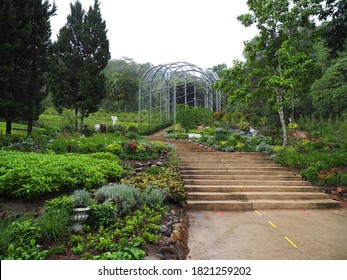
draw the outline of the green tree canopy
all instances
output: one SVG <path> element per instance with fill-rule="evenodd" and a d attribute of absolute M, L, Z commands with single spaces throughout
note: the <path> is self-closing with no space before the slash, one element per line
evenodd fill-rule
<path fill-rule="evenodd" d="M 339 59 L 338 59 L 336 63 L 329 68 L 327 70 L 320 79 L 316 80 L 313 84 L 311 88 L 311 96 L 313 103 L 314 107 L 318 114 L 324 117 L 341 115 L 347 113 L 347 55 Z"/>
<path fill-rule="evenodd" d="M 313 62 L 309 55 L 311 44 L 309 38 L 312 38 L 312 31 L 315 26 L 313 18 L 311 16 L 319 14 L 321 6 L 314 1 L 300 0 L 296 1 L 284 0 L 277 1 L 273 0 L 248 0 L 247 4 L 251 13 L 241 15 L 238 18 L 246 27 L 255 24 L 259 30 L 259 34 L 245 45 L 245 50 L 247 61 L 250 65 L 251 72 L 244 79 L 249 81 L 237 90 L 237 94 L 247 95 L 252 85 L 252 94 L 262 93 L 265 89 L 269 97 L 268 101 L 271 102 L 275 101 L 275 108 L 278 112 L 281 125 L 284 147 L 287 143 L 287 133 L 285 113 L 286 96 L 294 96 L 296 92 L 300 91 L 307 81 L 307 77 L 313 66 Z M 252 83 L 256 82 L 255 87 Z"/>
<path fill-rule="evenodd" d="M 94 6 L 89 8 L 87 14 L 78 0 L 74 4 L 70 4 L 71 12 L 68 16 L 66 25 L 59 32 L 58 39 L 54 45 L 54 56 L 50 86 L 52 93 L 52 100 L 59 112 L 64 108 L 74 109 L 75 113 L 75 128 L 78 129 L 78 118 L 82 119 L 80 126 L 83 126 L 83 118 L 98 110 L 102 99 L 105 97 L 105 78 L 103 72 L 110 58 L 109 43 L 107 36 L 106 23 L 102 20 L 99 1 L 95 0 Z"/>
<path fill-rule="evenodd" d="M 115 72 L 108 77 L 108 85 L 107 96 L 109 101 L 117 102 L 117 110 L 127 112 L 129 108 L 134 104 L 137 99 L 138 91 L 138 79 L 134 77 L 129 73 L 125 72 L 121 73 L 119 72 Z"/>
<path fill-rule="evenodd" d="M 326 45 L 330 50 L 331 55 L 336 58 L 338 51 L 342 51 L 345 49 L 347 36 L 347 1 L 339 0 L 327 0 L 324 8 L 320 16 L 320 20 L 329 20 L 327 24 L 323 26 L 322 33 L 325 39 Z"/>
<path fill-rule="evenodd" d="M 20 118 L 28 121 L 28 133 L 31 133 L 32 127 L 32 120 L 37 119 L 42 110 L 41 103 L 46 94 L 42 89 L 44 85 L 44 78 L 45 74 L 48 70 L 48 61 L 50 54 L 50 49 L 51 43 L 50 38 L 51 32 L 49 18 L 54 15 L 56 9 L 55 5 L 51 6 L 48 1 L 36 0 L 24 1 L 26 0 L 5 0 L 0 2 L 0 52 L 2 57 L 0 61 L 0 117 L 6 119 L 6 133 L 10 135 L 12 121 Z"/>

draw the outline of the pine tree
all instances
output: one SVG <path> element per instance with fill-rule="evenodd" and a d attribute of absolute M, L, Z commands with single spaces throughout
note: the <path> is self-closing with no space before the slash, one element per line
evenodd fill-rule
<path fill-rule="evenodd" d="M 26 103 L 22 105 L 21 115 L 20 113 L 22 119 L 28 121 L 28 135 L 32 132 L 33 121 L 38 119 L 39 115 L 45 110 L 41 105 L 42 100 L 47 96 L 47 92 L 44 88 L 46 82 L 45 78 L 49 70 L 49 66 L 48 62 L 51 54 L 51 36 L 50 17 L 54 15 L 56 10 L 55 4 L 50 10 L 51 6 L 48 1 L 42 2 L 42 0 L 32 0 L 30 9 L 31 11 L 31 34 L 30 38 L 28 64 L 30 75 L 30 80 L 27 89 L 26 95 L 24 99 Z"/>
<path fill-rule="evenodd" d="M 19 118 L 29 121 L 29 125 L 28 132 L 31 133 L 32 127 L 32 120 L 38 117 L 41 110 L 41 102 L 45 96 L 41 94 L 41 89 L 44 83 L 43 76 L 47 69 L 48 51 L 50 44 L 50 27 L 49 18 L 54 14 L 55 6 L 50 10 L 51 5 L 46 0 L 43 4 L 41 0 L 5 0 L 0 2 L 0 52 L 2 56 L 0 67 L 0 117 L 6 119 L 6 133 L 10 135 L 11 131 L 12 121 Z"/>
<path fill-rule="evenodd" d="M 102 99 L 105 97 L 105 78 L 102 72 L 110 58 L 109 45 L 105 21 L 102 20 L 99 1 L 95 0 L 94 6 L 89 8 L 87 14 L 78 0 L 74 4 L 70 4 L 71 12 L 67 19 L 66 25 L 60 30 L 57 42 L 54 47 L 54 68 L 50 85 L 53 95 L 53 102 L 58 110 L 61 111 L 65 108 L 74 109 L 75 115 L 75 128 L 78 129 L 78 119 L 81 118 L 81 128 L 83 124 L 83 118 L 98 110 Z"/>

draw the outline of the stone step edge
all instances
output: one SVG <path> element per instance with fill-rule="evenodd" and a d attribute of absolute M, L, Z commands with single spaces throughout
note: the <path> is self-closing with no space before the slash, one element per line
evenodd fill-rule
<path fill-rule="evenodd" d="M 249 178 L 258 180 L 263 179 L 263 178 L 268 180 L 267 181 L 274 179 L 284 179 L 300 181 L 304 181 L 301 176 L 296 176 L 292 174 L 251 174 L 200 174 L 191 174 L 193 173 L 186 174 L 188 173 L 182 174 L 181 172 L 181 178 L 186 179 L 199 179 L 220 178 L 225 178 L 228 180 L 239 180 L 234 178 Z"/>
<path fill-rule="evenodd" d="M 209 201 L 224 200 L 222 201 L 231 200 L 239 201 L 260 200 L 281 200 L 281 201 L 290 199 L 291 200 L 304 200 L 327 199 L 331 197 L 329 195 L 321 192 L 246 192 L 248 193 L 242 192 L 225 193 L 207 192 L 208 193 L 202 192 L 188 192 L 187 194 L 188 200 L 193 201 L 205 201 L 203 200 Z"/>
<path fill-rule="evenodd" d="M 241 192 L 245 193 L 258 191 L 259 192 L 298 192 L 296 191 L 305 192 L 319 192 L 319 188 L 315 186 L 249 186 L 231 185 L 233 186 L 227 185 L 218 185 L 214 186 L 206 185 L 185 185 L 186 191 L 191 192 L 219 192 L 228 193 Z"/>
<path fill-rule="evenodd" d="M 322 199 L 318 200 L 282 200 L 278 201 L 274 200 L 260 200 L 238 201 L 208 201 L 204 200 L 196 201 L 187 200 L 187 209 L 190 210 L 248 210 L 271 209 L 310 209 L 317 208 L 321 209 L 332 208 L 341 208 L 342 206 L 340 202 L 329 199 Z"/>
<path fill-rule="evenodd" d="M 281 186 L 311 186 L 311 185 L 308 181 L 298 180 L 300 181 L 278 180 L 238 180 L 240 179 L 234 180 L 214 180 L 194 179 L 183 179 L 184 184 L 187 185 L 200 185 L 217 186 L 221 185 L 225 186 L 274 186 L 272 187 Z"/>

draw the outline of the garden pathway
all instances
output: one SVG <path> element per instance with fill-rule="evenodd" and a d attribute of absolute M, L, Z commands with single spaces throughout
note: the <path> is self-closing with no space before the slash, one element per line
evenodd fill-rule
<path fill-rule="evenodd" d="M 173 143 L 181 160 L 182 174 L 189 195 L 188 202 L 189 232 L 190 236 L 188 245 L 190 249 L 188 259 L 215 260 L 306 260 L 312 259 L 323 260 L 347 260 L 347 209 L 340 207 L 340 203 L 333 201 L 327 195 L 319 193 L 317 188 L 304 181 L 297 175 L 266 160 L 263 155 L 254 153 L 218 153 L 185 141 L 166 140 L 162 138 L 163 131 L 151 136 L 151 140 L 160 140 Z M 231 205 L 235 205 L 237 200 L 241 205 L 236 208 L 228 205 L 232 201 Z M 226 191 L 225 196 L 221 201 L 221 190 Z M 267 184 L 257 184 L 253 181 L 263 181 Z M 243 211 L 225 211 L 238 208 Z M 295 204 L 298 199 L 302 203 Z M 297 195 L 304 195 L 299 199 Z M 264 200 L 264 196 L 271 196 Z M 321 207 L 326 209 L 312 209 Z M 199 210 L 206 208 L 211 210 Z M 235 174 L 236 169 L 239 173 Z"/>
<path fill-rule="evenodd" d="M 247 153 L 236 152 L 230 153 L 215 151 L 192 142 L 169 140 L 175 146 L 180 162 L 181 175 L 188 195 L 187 206 L 189 210 L 249 210 L 272 209 L 303 209 L 326 208 L 341 208 L 341 203 L 331 199 L 329 195 L 319 191 L 319 188 L 302 179 L 300 175 L 277 164 L 260 153 L 253 152 Z M 163 140 L 163 130 L 149 137 L 152 139 Z"/>

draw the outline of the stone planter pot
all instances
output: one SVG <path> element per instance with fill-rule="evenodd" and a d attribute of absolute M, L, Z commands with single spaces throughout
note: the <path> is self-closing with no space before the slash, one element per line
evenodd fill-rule
<path fill-rule="evenodd" d="M 81 208 L 75 208 L 73 209 L 72 222 L 72 230 L 76 232 L 82 230 L 82 226 L 84 222 L 88 219 L 89 215 L 90 207 L 85 207 Z"/>

